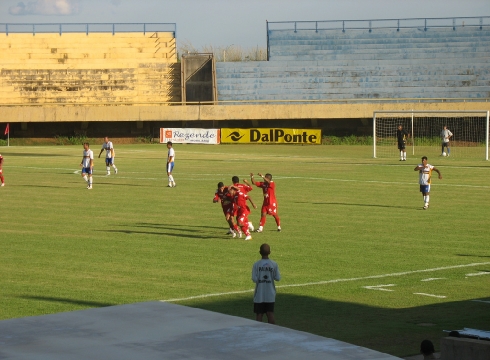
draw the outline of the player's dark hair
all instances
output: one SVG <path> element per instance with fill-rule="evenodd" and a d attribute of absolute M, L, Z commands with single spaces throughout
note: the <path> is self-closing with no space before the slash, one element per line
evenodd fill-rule
<path fill-rule="evenodd" d="M 83 145 L 85 145 L 89 146 L 89 143 L 88 142 L 84 142 Z"/>
<path fill-rule="evenodd" d="M 173 145 L 173 144 L 170 140 L 169 142 L 168 140 L 167 145 Z"/>
<path fill-rule="evenodd" d="M 427 160 L 429 159 L 425 156 L 423 156 L 422 159 L 423 161 L 424 159 Z"/>
<path fill-rule="evenodd" d="M 265 243 L 260 246 L 259 254 L 260 253 L 262 255 L 269 255 L 270 253 L 270 246 L 267 244 Z M 267 247 L 267 251 L 266 249 Z"/>
<path fill-rule="evenodd" d="M 429 340 L 423 340 L 421 344 L 421 348 L 420 350 L 423 355 L 430 355 L 434 353 L 435 351 L 433 343 Z"/>
<path fill-rule="evenodd" d="M 218 188 L 218 189 L 224 186 L 224 183 L 223 182 L 219 182 L 217 186 Z"/>
<path fill-rule="evenodd" d="M 270 173 L 266 173 L 265 176 L 267 178 L 271 180 L 272 180 L 272 175 Z"/>
<path fill-rule="evenodd" d="M 232 179 L 233 184 L 239 183 L 239 177 L 237 176 L 233 176 Z"/>

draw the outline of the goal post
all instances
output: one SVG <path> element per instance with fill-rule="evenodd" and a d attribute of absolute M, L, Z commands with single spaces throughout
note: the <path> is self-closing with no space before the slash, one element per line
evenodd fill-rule
<path fill-rule="evenodd" d="M 397 147 L 396 130 L 400 124 L 409 134 L 406 144 L 407 155 L 417 156 L 428 155 L 441 155 L 442 140 L 441 133 L 445 125 L 453 134 L 449 143 L 451 157 L 473 159 L 482 159 L 489 160 L 489 119 L 490 111 L 484 110 L 433 110 L 429 111 L 409 110 L 385 110 L 373 112 L 373 157 L 399 157 L 399 151 Z"/>

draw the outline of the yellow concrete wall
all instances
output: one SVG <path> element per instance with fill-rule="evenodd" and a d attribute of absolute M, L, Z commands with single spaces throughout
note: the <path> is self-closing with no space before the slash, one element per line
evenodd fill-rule
<path fill-rule="evenodd" d="M 287 105 L 207 105 L 167 106 L 163 105 L 117 106 L 58 106 L 54 105 L 38 106 L 0 106 L 0 119 L 4 122 L 57 122 L 90 121 L 178 121 L 209 120 L 215 121 L 224 120 L 289 120 L 302 119 L 306 120 L 315 119 L 371 119 L 374 111 L 389 110 L 490 110 L 490 102 L 460 102 L 458 103 L 381 103 L 343 104 L 309 104 Z"/>
<path fill-rule="evenodd" d="M 91 33 L 87 35 L 82 33 L 44 34 L 0 34 L 0 104 L 50 104 L 108 102 L 151 102 L 180 101 L 180 64 L 177 64 L 176 44 L 173 33 L 119 33 Z"/>

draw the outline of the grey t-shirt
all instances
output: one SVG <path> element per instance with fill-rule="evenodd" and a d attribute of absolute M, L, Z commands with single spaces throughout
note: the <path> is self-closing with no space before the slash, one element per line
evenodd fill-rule
<path fill-rule="evenodd" d="M 453 135 L 450 130 L 446 129 L 444 131 L 444 128 L 441 132 L 441 136 L 442 142 L 446 143 L 449 142 L 449 137 L 451 137 Z"/>
<path fill-rule="evenodd" d="M 256 284 L 254 296 L 254 303 L 275 302 L 275 298 L 276 292 L 274 281 L 279 281 L 281 277 L 278 266 L 276 262 L 270 259 L 262 259 L 254 263 L 252 270 L 252 281 Z"/>

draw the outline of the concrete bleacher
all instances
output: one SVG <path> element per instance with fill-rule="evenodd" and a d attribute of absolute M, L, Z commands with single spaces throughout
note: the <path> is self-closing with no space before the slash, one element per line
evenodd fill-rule
<path fill-rule="evenodd" d="M 490 98 L 490 26 L 478 27 L 457 27 L 455 31 L 450 27 L 424 29 L 418 28 L 387 29 L 335 30 L 269 30 L 269 62 L 217 63 L 218 96 L 220 100 L 298 100 L 404 98 Z"/>
<path fill-rule="evenodd" d="M 178 65 L 174 32 L 129 33 L 107 33 L 40 33 L 34 34 L 20 33 L 0 34 L 0 104 L 56 103 L 149 102 L 180 101 L 180 71 Z"/>

